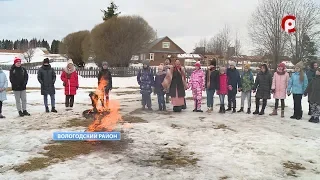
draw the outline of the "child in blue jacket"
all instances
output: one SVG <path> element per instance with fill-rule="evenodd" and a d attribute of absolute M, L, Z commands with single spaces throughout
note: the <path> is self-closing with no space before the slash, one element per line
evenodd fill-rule
<path fill-rule="evenodd" d="M 292 75 L 289 80 L 287 93 L 289 97 L 292 93 L 293 94 L 294 106 L 294 114 L 289 118 L 294 119 L 301 120 L 303 115 L 301 102 L 302 98 L 303 95 L 308 85 L 308 79 L 306 75 L 303 70 L 303 64 L 304 63 L 300 62 L 295 66 L 295 71 Z"/>
<path fill-rule="evenodd" d="M 164 66 L 160 64 L 158 68 L 158 71 L 155 78 L 155 86 L 154 93 L 157 94 L 158 99 L 159 111 L 164 111 L 166 110 L 166 106 L 165 97 L 164 97 L 166 92 L 164 90 L 162 83 L 166 76 L 166 71 L 164 71 Z"/>

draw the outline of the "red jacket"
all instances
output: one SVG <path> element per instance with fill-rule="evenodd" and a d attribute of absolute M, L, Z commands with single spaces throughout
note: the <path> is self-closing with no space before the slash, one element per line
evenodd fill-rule
<path fill-rule="evenodd" d="M 226 73 L 222 74 L 220 74 L 219 77 L 220 78 L 219 81 L 220 79 L 219 83 L 220 87 L 217 93 L 219 95 L 227 95 L 228 93 L 228 78 Z"/>
<path fill-rule="evenodd" d="M 76 92 L 79 86 L 78 79 L 78 75 L 74 68 L 73 70 L 70 70 L 70 71 L 65 68 L 62 72 L 61 76 L 61 80 L 62 80 L 65 87 L 65 95 L 76 95 Z"/>

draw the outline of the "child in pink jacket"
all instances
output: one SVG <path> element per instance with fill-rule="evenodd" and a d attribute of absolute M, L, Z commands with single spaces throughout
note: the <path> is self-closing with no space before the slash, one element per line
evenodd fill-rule
<path fill-rule="evenodd" d="M 228 93 L 229 89 L 228 84 L 228 78 L 226 72 L 226 68 L 222 66 L 221 68 L 220 66 L 219 72 L 220 70 L 219 79 L 219 87 L 217 93 L 219 95 L 220 103 L 220 108 L 219 113 L 225 113 L 226 111 L 224 103 L 225 97 Z"/>
<path fill-rule="evenodd" d="M 277 112 L 279 104 L 279 98 L 281 101 L 281 117 L 284 117 L 284 109 L 285 105 L 284 100 L 286 99 L 286 95 L 289 79 L 290 78 L 288 73 L 286 71 L 286 67 L 284 63 L 280 63 L 278 66 L 277 70 L 274 74 L 272 83 L 272 87 L 271 87 L 273 95 L 275 99 L 275 107 L 273 111 L 270 115 L 270 116 L 274 116 L 278 114 Z"/>
<path fill-rule="evenodd" d="M 198 61 L 195 65 L 195 69 L 192 73 L 190 79 L 188 83 L 188 89 L 191 88 L 193 96 L 195 109 L 194 107 L 193 113 L 194 112 L 203 112 L 201 109 L 202 95 L 202 91 L 204 91 L 205 79 L 205 75 L 203 71 L 201 70 L 201 66 L 199 62 Z"/>

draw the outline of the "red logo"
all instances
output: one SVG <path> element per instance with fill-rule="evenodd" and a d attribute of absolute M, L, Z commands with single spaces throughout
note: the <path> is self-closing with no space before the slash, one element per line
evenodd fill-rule
<path fill-rule="evenodd" d="M 283 30 L 288 33 L 292 33 L 296 32 L 295 26 L 296 18 L 294 15 L 287 15 L 283 17 L 281 22 L 281 26 L 282 30 Z"/>

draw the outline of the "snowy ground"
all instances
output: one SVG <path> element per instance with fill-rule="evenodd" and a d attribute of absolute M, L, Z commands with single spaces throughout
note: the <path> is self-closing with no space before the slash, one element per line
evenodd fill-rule
<path fill-rule="evenodd" d="M 298 179 L 315 180 L 320 179 L 320 142 L 319 138 L 320 132 L 320 125 L 307 122 L 309 116 L 305 115 L 302 121 L 288 119 L 292 112 L 292 96 L 287 99 L 286 117 L 282 119 L 278 117 L 248 115 L 240 113 L 235 114 L 227 113 L 223 115 L 217 113 L 218 105 L 214 109 L 214 113 L 210 114 L 204 113 L 192 113 L 192 100 L 187 101 L 188 109 L 181 113 L 173 113 L 169 104 L 169 113 L 163 114 L 156 111 L 156 96 L 152 96 L 154 112 L 139 112 L 133 115 L 143 118 L 147 123 L 120 124 L 117 128 L 123 130 L 123 135 L 132 140 L 129 146 L 120 153 L 115 153 L 107 151 L 101 152 L 94 152 L 88 155 L 82 155 L 72 159 L 52 165 L 41 170 L 21 173 L 14 171 L 10 167 L 24 163 L 31 158 L 41 156 L 37 153 L 42 152 L 44 147 L 51 142 L 52 132 L 57 131 L 84 130 L 86 128 L 59 128 L 64 123 L 70 119 L 80 117 L 83 110 L 88 109 L 90 105 L 88 94 L 89 89 L 79 89 L 75 99 L 75 106 L 73 111 L 65 111 L 63 103 L 64 99 L 63 90 L 57 90 L 56 98 L 58 114 L 47 114 L 43 112 L 42 97 L 37 89 L 28 91 L 28 108 L 32 116 L 22 118 L 18 117 L 15 108 L 13 95 L 9 93 L 8 100 L 4 102 L 3 114 L 7 116 L 0 125 L 0 180 L 27 180 L 66 179 L 70 180 L 81 179 L 112 179 L 116 180 L 167 179 L 177 180 L 184 179 L 210 180 L 229 179 L 239 180 L 244 179 L 260 180 Z M 140 95 L 136 90 L 137 85 L 135 79 L 121 78 L 114 78 L 114 87 L 120 87 L 111 92 L 111 98 L 119 100 L 121 104 L 121 112 L 123 116 L 140 108 Z M 178 148 L 198 159 L 196 166 L 178 167 L 171 167 L 165 168 L 150 164 L 146 166 L 143 162 L 153 158 L 154 153 L 168 148 Z M 296 177 L 287 176 L 288 170 L 281 164 L 288 161 L 299 163 L 306 169 L 296 171 Z M 86 87 L 94 87 L 96 80 L 80 79 L 80 84 L 88 83 Z M 266 113 L 271 113 L 273 100 L 269 100 Z M 307 107 L 306 98 L 303 98 L 303 107 L 306 113 Z M 219 99 L 215 97 L 215 105 Z M 191 96 L 190 90 L 186 95 Z M 238 97 L 238 106 L 240 102 Z"/>

